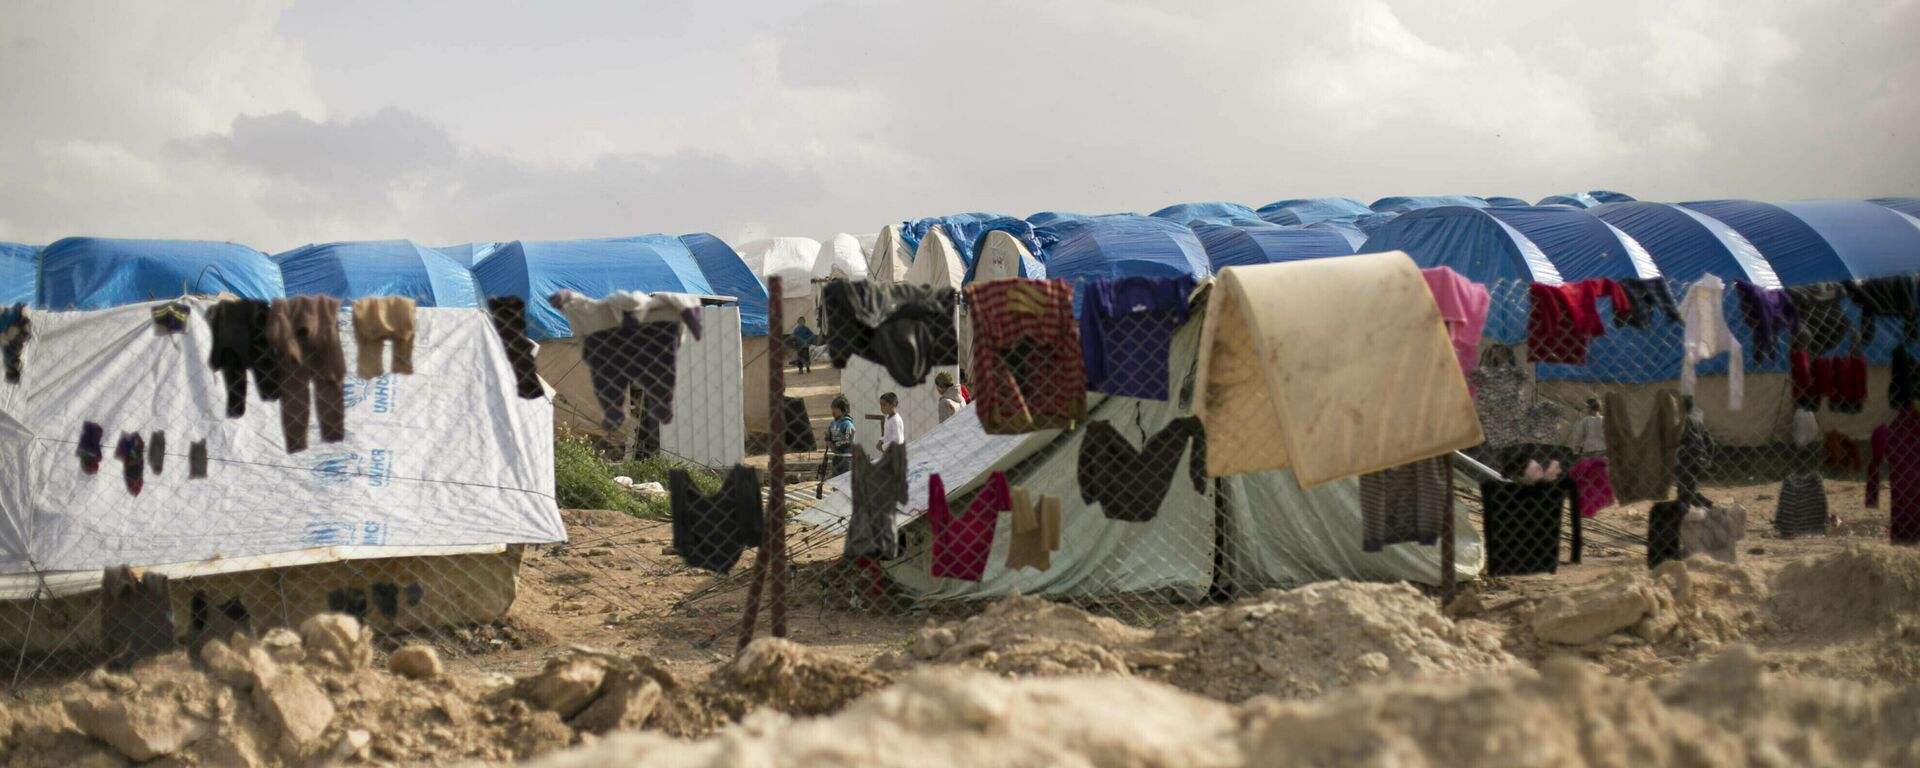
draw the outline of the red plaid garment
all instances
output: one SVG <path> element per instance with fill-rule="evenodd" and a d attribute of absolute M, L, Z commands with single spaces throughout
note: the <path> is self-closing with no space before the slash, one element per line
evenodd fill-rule
<path fill-rule="evenodd" d="M 965 290 L 973 328 L 972 367 L 976 412 L 988 434 L 1020 434 L 1038 430 L 1068 428 L 1085 420 L 1087 384 L 1077 325 L 1072 312 L 1073 284 L 1063 280 L 1004 279 L 969 285 Z"/>

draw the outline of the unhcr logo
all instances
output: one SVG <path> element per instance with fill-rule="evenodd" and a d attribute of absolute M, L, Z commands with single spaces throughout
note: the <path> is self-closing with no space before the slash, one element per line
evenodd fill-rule
<path fill-rule="evenodd" d="M 363 403 L 372 402 L 372 414 L 389 414 L 395 411 L 395 385 L 393 373 L 386 373 L 372 381 L 349 374 L 344 383 L 344 402 L 347 409 L 355 408 Z"/>
<path fill-rule="evenodd" d="M 319 455 L 309 470 L 316 480 L 323 483 L 338 483 L 347 481 L 362 473 L 362 459 L 358 453 L 350 451 L 333 451 Z"/>

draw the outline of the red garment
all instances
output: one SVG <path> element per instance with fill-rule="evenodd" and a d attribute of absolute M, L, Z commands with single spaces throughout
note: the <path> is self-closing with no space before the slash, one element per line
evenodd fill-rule
<path fill-rule="evenodd" d="M 1860 472 L 1865 470 L 1858 442 L 1837 431 L 1830 431 L 1825 436 L 1825 457 L 1824 468 L 1830 472 Z"/>
<path fill-rule="evenodd" d="M 1811 358 L 1807 350 L 1795 349 L 1790 352 L 1790 370 L 1792 381 L 1792 395 L 1796 402 L 1807 408 L 1817 408 L 1822 400 L 1826 400 L 1832 410 L 1857 414 L 1863 410 L 1868 396 L 1867 364 L 1865 358 L 1860 356 Z"/>
<path fill-rule="evenodd" d="M 1601 455 L 1577 461 L 1570 472 L 1578 491 L 1577 503 L 1579 514 L 1583 517 L 1592 517 L 1600 510 L 1613 505 L 1616 501 L 1612 491 L 1609 469 L 1606 458 Z"/>
<path fill-rule="evenodd" d="M 1849 413 L 1858 413 L 1863 411 L 1868 398 L 1868 376 L 1866 359 L 1862 356 L 1832 358 L 1834 375 L 1833 409 Z"/>
<path fill-rule="evenodd" d="M 971 391 L 965 384 L 959 385 L 961 399 L 963 404 L 973 402 L 973 397 Z"/>
<path fill-rule="evenodd" d="M 1632 309 L 1632 302 L 1618 282 L 1606 279 L 1592 279 L 1566 285 L 1556 286 L 1534 283 L 1529 286 L 1532 306 L 1529 318 L 1529 361 L 1584 364 L 1588 340 L 1605 335 L 1605 327 L 1595 301 L 1603 295 L 1612 300 L 1616 322 L 1621 322 Z"/>
<path fill-rule="evenodd" d="M 932 535 L 931 548 L 931 576 L 977 581 L 981 579 L 991 550 L 999 513 L 1011 509 L 1011 490 L 1004 474 L 995 471 L 969 506 L 964 516 L 956 518 L 951 515 L 940 476 L 936 474 L 929 478 L 929 508 L 927 514 Z"/>
<path fill-rule="evenodd" d="M 1803 349 L 1792 349 L 1790 353 L 1790 371 L 1792 383 L 1792 396 L 1795 401 L 1810 410 L 1817 408 L 1822 395 L 1819 383 L 1815 381 L 1812 359 L 1809 353 Z"/>
<path fill-rule="evenodd" d="M 977 416 L 988 434 L 1021 434 L 1043 429 L 1064 429 L 1086 420 L 1088 387 L 1077 322 L 1073 315 L 1073 285 L 1065 280 L 1004 279 L 969 285 L 965 292 L 972 320 L 972 381 L 981 385 L 976 404 Z"/>
<path fill-rule="evenodd" d="M 1881 474 L 1884 467 L 1891 488 L 1890 521 L 1889 535 L 1892 542 L 1898 544 L 1920 543 L 1920 412 L 1907 408 L 1885 424 L 1875 429 L 1871 442 L 1871 456 L 1867 469 L 1868 481 L 1865 504 L 1870 508 L 1878 508 Z"/>

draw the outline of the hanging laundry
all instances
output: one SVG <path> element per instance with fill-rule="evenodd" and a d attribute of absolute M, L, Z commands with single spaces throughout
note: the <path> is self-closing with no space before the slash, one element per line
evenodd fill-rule
<path fill-rule="evenodd" d="M 1821 358 L 1813 361 L 1813 379 L 1815 388 L 1828 399 L 1828 407 L 1835 412 L 1855 414 L 1863 412 L 1869 396 L 1867 360 L 1862 356 L 1853 356 Z"/>
<path fill-rule="evenodd" d="M 672 546 L 689 566 L 724 574 L 737 563 L 744 548 L 760 545 L 765 535 L 759 480 L 755 469 L 737 464 L 724 478 L 719 489 L 712 495 L 703 494 L 686 471 L 675 468 L 669 472 L 668 489 L 671 511 Z"/>
<path fill-rule="evenodd" d="M 1614 505 L 1615 501 L 1607 459 L 1603 456 L 1590 456 L 1576 462 L 1570 472 L 1578 493 L 1577 508 L 1581 518 L 1592 518 L 1598 511 Z"/>
<path fill-rule="evenodd" d="M 1862 344 L 1871 344 L 1880 317 L 1894 317 L 1904 321 L 1900 342 L 1904 344 L 1916 340 L 1920 335 L 1920 296 L 1916 296 L 1916 279 L 1911 275 L 1897 275 L 1854 281 L 1845 285 L 1846 294 L 1860 307 Z"/>
<path fill-rule="evenodd" d="M 4 380 L 9 383 L 19 383 L 23 371 L 25 346 L 31 339 L 31 319 L 26 305 L 21 303 L 0 311 L 0 367 L 4 367 Z"/>
<path fill-rule="evenodd" d="M 1380 552 L 1385 545 L 1409 542 L 1428 547 L 1438 542 L 1444 516 L 1451 513 L 1453 503 L 1451 480 L 1446 457 L 1437 457 L 1359 476 L 1359 494 L 1363 525 L 1363 552 Z"/>
<path fill-rule="evenodd" d="M 1790 295 L 1784 289 L 1768 289 L 1744 282 L 1735 282 L 1734 287 L 1743 308 L 1747 325 L 1751 331 L 1753 359 L 1757 362 L 1772 360 L 1776 356 L 1781 338 L 1792 338 L 1795 315 Z"/>
<path fill-rule="evenodd" d="M 856 355 L 882 365 L 899 385 L 908 387 L 920 385 L 935 366 L 960 364 L 958 334 L 955 320 L 959 294 L 951 288 L 898 283 L 886 285 L 838 280 L 827 283 L 822 292 L 823 314 L 826 320 L 828 352 L 835 368 L 845 368 L 847 360 Z"/>
<path fill-rule="evenodd" d="M 891 444 L 881 455 L 877 462 L 869 462 L 863 448 L 856 444 L 852 450 L 852 507 L 844 549 L 846 559 L 872 558 L 879 560 L 891 560 L 900 557 L 900 548 L 894 525 L 894 516 L 899 506 L 908 503 L 908 459 L 904 444 Z"/>
<path fill-rule="evenodd" d="M 517 395 L 524 399 L 539 399 L 545 394 L 537 375 L 535 346 L 528 337 L 524 300 L 516 296 L 492 297 L 487 300 L 490 319 L 505 348 L 510 367 L 515 377 Z"/>
<path fill-rule="evenodd" d="M 1137 450 L 1109 421 L 1093 421 L 1085 428 L 1077 466 L 1077 478 L 1084 504 L 1099 504 L 1107 519 L 1130 522 L 1145 522 L 1155 519 L 1183 456 L 1191 443 L 1193 450 L 1188 459 L 1189 478 L 1195 493 L 1207 493 L 1206 459 L 1203 428 L 1196 417 L 1183 417 L 1171 421 Z"/>
<path fill-rule="evenodd" d="M 1647 329 L 1651 327 L 1651 320 L 1656 312 L 1664 317 L 1669 323 L 1680 323 L 1680 315 L 1674 299 L 1665 280 L 1661 278 L 1624 278 L 1617 281 L 1632 305 L 1623 323 L 1637 329 Z"/>
<path fill-rule="evenodd" d="M 1646 565 L 1650 569 L 1668 560 L 1684 560 L 1686 555 L 1681 542 L 1681 527 L 1690 507 L 1677 501 L 1667 501 L 1652 504 L 1648 516 Z"/>
<path fill-rule="evenodd" d="M 1668 390 L 1655 395 L 1653 413 L 1637 427 L 1630 419 L 1626 397 L 1616 392 L 1606 395 L 1605 412 L 1610 416 L 1605 420 L 1608 468 L 1616 501 L 1621 504 L 1665 499 L 1674 480 L 1674 470 L 1685 414 L 1679 393 Z"/>
<path fill-rule="evenodd" d="M 1824 533 L 1827 527 L 1828 513 L 1828 498 L 1817 468 L 1817 455 L 1821 449 L 1822 438 L 1814 412 L 1806 409 L 1796 409 L 1793 420 L 1786 473 L 1779 492 L 1773 527 L 1783 535 Z"/>
<path fill-rule="evenodd" d="M 1086 420 L 1088 384 L 1079 333 L 1072 314 L 1073 285 L 1065 280 L 1004 279 L 969 285 L 965 293 L 972 329 L 972 379 L 977 387 L 976 414 L 987 434 L 1019 434 L 1046 429 L 1066 429 Z"/>
<path fill-rule="evenodd" d="M 1571 510 L 1571 501 L 1575 492 L 1572 481 L 1517 483 L 1496 480 L 1481 483 L 1486 576 L 1500 576 L 1558 572 L 1562 517 L 1571 518 L 1573 529 L 1571 563 L 1580 563 L 1582 542 L 1580 517 Z"/>
<path fill-rule="evenodd" d="M 583 339 L 599 332 L 649 323 L 677 323 L 687 325 L 696 340 L 702 335 L 699 298 L 686 294 L 660 292 L 618 291 L 596 300 L 570 290 L 561 290 L 549 296 L 548 303 L 567 317 L 573 338 Z"/>
<path fill-rule="evenodd" d="M 251 372 L 261 400 L 270 402 L 279 400 L 280 379 L 278 350 L 267 339 L 266 332 L 271 312 L 270 305 L 264 301 L 244 299 L 217 302 L 207 310 L 206 319 L 212 332 L 209 366 L 220 373 L 226 385 L 228 418 L 245 416 L 247 396 L 247 375 Z"/>
<path fill-rule="evenodd" d="M 1843 473 L 1860 473 L 1865 471 L 1865 463 L 1861 455 L 1860 442 L 1837 431 L 1828 431 L 1824 437 L 1825 451 L 1823 466 L 1828 472 Z"/>
<path fill-rule="evenodd" d="M 1792 348 L 1808 351 L 1810 355 L 1817 356 L 1844 342 L 1852 349 L 1857 347 L 1859 334 L 1847 317 L 1842 304 L 1843 290 L 1832 282 L 1786 288 L 1794 309 L 1794 328 Z"/>
<path fill-rule="evenodd" d="M 610 431 L 619 428 L 627 418 L 629 391 L 640 388 L 647 416 L 662 424 L 671 423 L 673 396 L 677 378 L 676 365 L 683 324 L 696 340 L 702 336 L 698 299 L 684 294 L 617 292 L 601 300 L 592 300 L 571 291 L 560 291 L 549 298 L 549 303 L 566 315 L 575 337 L 581 340 L 581 351 L 597 400 L 603 411 L 602 426 Z"/>
<path fill-rule="evenodd" d="M 1692 407 L 1684 419 L 1675 455 L 1674 475 L 1676 492 L 1675 499 L 1689 506 L 1707 506 L 1711 504 L 1698 490 L 1699 484 L 1706 476 L 1712 465 L 1714 450 L 1710 435 L 1704 422 L 1704 412 L 1697 407 Z"/>
<path fill-rule="evenodd" d="M 1893 350 L 1890 366 L 1891 379 L 1888 389 L 1888 399 L 1890 407 L 1897 412 L 1920 400 L 1920 364 L 1903 344 Z"/>
<path fill-rule="evenodd" d="M 1889 519 L 1889 538 L 1895 544 L 1920 543 L 1920 411 L 1907 409 L 1899 412 L 1888 422 L 1875 429 L 1872 436 L 1867 471 L 1866 508 L 1879 508 L 1880 487 L 1883 474 L 1890 488 Z"/>
<path fill-rule="evenodd" d="M 1684 324 L 1683 353 L 1680 392 L 1688 397 L 1695 394 L 1697 363 L 1724 353 L 1728 353 L 1728 407 L 1732 410 L 1741 410 L 1744 390 L 1744 361 L 1741 346 L 1734 337 L 1722 314 L 1723 284 L 1717 276 L 1707 274 L 1690 287 L 1680 307 Z"/>
<path fill-rule="evenodd" d="M 1618 283 L 1607 279 L 1592 279 L 1565 285 L 1530 284 L 1529 289 L 1531 301 L 1528 342 L 1529 361 L 1580 364 L 1585 362 L 1588 342 L 1606 333 L 1596 302 L 1599 297 L 1606 296 L 1612 300 L 1616 318 L 1630 316 L 1632 303 Z"/>
<path fill-rule="evenodd" d="M 148 453 L 150 470 L 156 475 L 163 474 L 164 462 L 165 462 L 166 436 L 164 431 L 154 431 L 148 441 Z"/>
<path fill-rule="evenodd" d="M 1681 548 L 1688 556 L 1704 554 L 1722 562 L 1733 563 L 1737 561 L 1737 542 L 1744 537 L 1746 516 L 1744 508 L 1737 505 L 1689 509 L 1681 522 L 1680 531 Z"/>
<path fill-rule="evenodd" d="M 930 572 L 933 577 L 959 579 L 977 582 L 982 578 L 990 553 L 999 513 L 1011 509 L 1011 493 L 1004 473 L 994 472 L 969 505 L 963 517 L 956 518 L 951 514 L 945 495 L 944 485 L 937 473 L 929 478 L 929 504 L 927 516 L 931 533 L 930 556 Z"/>
<path fill-rule="evenodd" d="M 104 455 L 104 427 L 94 422 L 84 422 L 76 453 L 80 461 L 83 473 L 90 475 L 96 474 Z"/>
<path fill-rule="evenodd" d="M 1169 355 L 1174 331 L 1189 318 L 1189 299 L 1196 285 L 1192 277 L 1184 274 L 1176 277 L 1135 276 L 1111 280 L 1097 280 L 1085 283 L 1080 314 L 1079 337 L 1089 390 L 1108 394 L 1163 401 L 1170 397 Z"/>
<path fill-rule="evenodd" d="M 166 336 L 183 332 L 191 315 L 191 307 L 183 301 L 173 301 L 155 307 L 151 313 L 155 336 Z"/>
<path fill-rule="evenodd" d="M 280 378 L 281 422 L 288 454 L 302 452 L 308 447 L 310 418 L 317 413 L 322 441 L 332 443 L 345 440 L 345 411 L 344 390 L 346 366 L 338 331 L 339 300 L 325 296 L 299 296 L 286 299 L 275 299 L 271 305 L 265 336 L 277 353 Z"/>
<path fill-rule="evenodd" d="M 205 479 L 208 474 L 208 454 L 205 440 L 201 440 L 190 443 L 189 462 L 189 479 Z"/>
<path fill-rule="evenodd" d="M 1013 488 L 1012 493 L 1012 510 L 1011 533 L 1006 564 L 1007 569 L 1031 568 L 1041 571 L 1051 570 L 1051 554 L 1061 547 L 1062 507 L 1060 499 L 1055 496 L 1030 494 L 1025 488 Z"/>
<path fill-rule="evenodd" d="M 1446 266 L 1421 270 L 1445 323 L 1463 375 L 1470 377 L 1477 367 L 1479 358 L 1479 348 L 1490 306 L 1490 295 L 1485 287 L 1469 280 Z"/>
<path fill-rule="evenodd" d="M 416 330 L 414 299 L 402 296 L 361 298 L 352 303 L 353 323 L 357 354 L 356 371 L 360 378 L 371 380 L 385 374 L 386 368 L 383 352 L 387 342 L 392 342 L 392 369 L 395 374 L 410 375 L 414 372 L 413 358 Z"/>
<path fill-rule="evenodd" d="M 138 496 L 142 491 L 144 484 L 145 452 L 145 441 L 138 433 L 123 433 L 116 445 L 114 457 L 123 463 L 123 478 L 127 489 L 131 495 Z"/>

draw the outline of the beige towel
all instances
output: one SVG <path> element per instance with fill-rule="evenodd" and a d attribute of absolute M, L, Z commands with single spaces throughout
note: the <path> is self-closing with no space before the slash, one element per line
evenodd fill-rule
<path fill-rule="evenodd" d="M 1059 549 L 1061 541 L 1061 502 L 1056 496 L 1039 496 L 1037 504 L 1024 488 L 1013 488 L 1012 493 L 1012 538 L 1009 545 L 1006 565 L 1009 570 L 1028 567 L 1043 571 L 1051 568 L 1051 553 Z"/>

